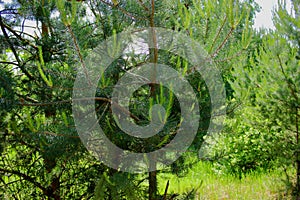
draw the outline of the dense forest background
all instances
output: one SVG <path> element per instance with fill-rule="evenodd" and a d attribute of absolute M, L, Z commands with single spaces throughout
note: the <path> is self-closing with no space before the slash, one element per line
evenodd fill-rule
<path fill-rule="evenodd" d="M 300 0 L 292 0 L 292 10 L 287 10 L 284 0 L 279 2 L 273 14 L 275 30 L 253 29 L 255 15 L 260 9 L 254 0 L 167 0 L 163 1 L 145 0 L 76 0 L 14 0 L 9 3 L 1 3 L 4 8 L 0 12 L 0 155 L 0 199 L 165 199 L 300 199 L 300 27 Z M 85 123 L 83 114 L 95 112 L 96 126 L 100 126 L 108 139 L 120 148 L 130 152 L 145 154 L 143 160 L 133 162 L 108 149 L 103 149 L 101 141 L 90 144 L 77 132 L 82 128 L 76 119 L 79 114 Z M 177 95 L 171 88 L 157 82 L 143 82 L 146 77 L 173 79 L 172 74 L 156 72 L 158 64 L 164 64 L 178 72 L 191 87 L 197 102 L 191 106 L 200 112 L 200 117 L 185 118 L 181 101 L 189 102 L 193 95 L 182 89 Z M 153 151 L 166 147 L 179 133 L 184 122 L 197 129 L 188 148 L 181 152 L 186 140 L 174 147 L 174 152 L 164 153 L 164 162 L 174 156 L 177 160 L 162 168 L 159 160 L 147 155 Z M 121 106 L 113 107 L 113 88 L 126 73 L 133 76 L 129 85 L 138 80 L 144 84 L 128 97 L 128 110 Z M 96 89 L 90 99 L 77 99 L 73 96 L 91 88 L 82 83 L 82 89 L 74 84 L 79 77 L 88 82 L 87 74 L 94 74 L 94 65 L 106 59 L 112 59 L 96 83 L 89 83 Z M 132 49 L 119 46 L 118 37 L 123 33 L 142 32 L 150 27 L 152 31 L 147 42 Z M 156 122 L 164 124 L 157 135 L 150 137 L 135 137 L 128 135 L 120 125 L 124 118 L 133 125 L 126 128 L 130 131 L 138 126 L 140 135 L 146 134 L 148 125 Z M 218 84 L 203 75 L 217 69 L 224 89 L 224 105 L 215 106 L 213 100 L 218 91 L 212 94 L 210 88 Z M 155 31 L 156 26 L 180 35 L 187 40 L 177 47 L 170 45 L 170 49 L 160 49 L 161 45 L 167 43 Z M 154 74 L 139 75 L 141 67 L 150 62 Z M 191 55 L 201 58 L 202 72 L 187 58 Z M 194 45 L 182 48 L 189 40 L 201 48 L 198 56 L 191 53 L 188 47 L 195 50 Z M 142 162 L 148 164 L 149 171 L 137 171 Z M 115 167 L 111 167 L 100 158 L 113 159 Z M 123 169 L 125 165 L 135 169 L 135 173 Z M 157 110 L 155 104 L 164 106 L 164 112 Z M 78 112 L 74 113 L 74 106 L 79 102 L 85 102 L 76 108 Z M 119 116 L 113 114 L 114 109 L 119 109 Z M 178 54 L 173 48 L 183 51 Z M 219 128 L 210 129 L 211 124 Z M 92 109 L 83 105 L 93 105 Z M 108 52 L 100 57 L 99 53 Z M 93 136 L 93 130 L 88 134 Z"/>

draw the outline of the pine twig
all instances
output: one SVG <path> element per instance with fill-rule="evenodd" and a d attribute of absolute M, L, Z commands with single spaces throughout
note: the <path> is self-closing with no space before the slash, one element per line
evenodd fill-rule
<path fill-rule="evenodd" d="M 67 28 L 69 32 L 70 33 L 74 43 L 75 48 L 79 57 L 81 65 L 84 71 L 86 77 L 88 81 L 89 85 L 92 85 L 91 80 L 89 78 L 88 72 L 86 66 L 84 62 L 83 57 L 81 53 L 80 49 L 75 36 L 73 31 L 72 30 L 71 25 L 67 25 Z"/>

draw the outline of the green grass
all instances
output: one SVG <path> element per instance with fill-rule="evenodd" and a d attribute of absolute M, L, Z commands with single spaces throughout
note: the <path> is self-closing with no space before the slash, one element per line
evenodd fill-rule
<path fill-rule="evenodd" d="M 262 173 L 254 172 L 244 177 L 240 180 L 234 176 L 226 175 L 217 175 L 212 169 L 210 164 L 206 162 L 198 162 L 188 173 L 185 177 L 179 178 L 175 175 L 169 174 L 161 174 L 158 178 L 160 193 L 163 194 L 168 180 L 170 181 L 168 192 L 168 194 L 174 194 L 172 193 L 183 194 L 189 192 L 194 188 L 198 188 L 197 190 L 195 199 L 207 199 L 211 200 L 218 199 L 231 199 L 252 200 L 261 199 L 265 200 L 270 199 L 279 199 L 279 195 L 282 195 L 285 188 L 285 186 L 282 180 L 283 176 L 277 171 L 266 173 Z"/>

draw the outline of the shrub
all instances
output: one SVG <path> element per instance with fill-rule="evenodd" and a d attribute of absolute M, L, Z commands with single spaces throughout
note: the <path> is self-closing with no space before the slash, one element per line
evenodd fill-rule
<path fill-rule="evenodd" d="M 266 127 L 263 130 L 260 126 L 259 130 L 254 124 L 248 123 L 242 115 L 251 115 L 252 111 L 247 113 L 247 109 L 244 109 L 242 114 L 238 112 L 234 119 L 227 119 L 225 127 L 221 134 L 208 137 L 206 140 L 207 145 L 205 151 L 204 158 L 213 162 L 214 170 L 220 173 L 227 173 L 236 175 L 241 178 L 243 175 L 255 170 L 270 170 L 278 166 L 282 162 L 282 158 L 292 157 L 291 152 L 291 137 L 288 137 L 280 131 L 280 127 L 274 128 L 275 127 L 270 128 Z"/>

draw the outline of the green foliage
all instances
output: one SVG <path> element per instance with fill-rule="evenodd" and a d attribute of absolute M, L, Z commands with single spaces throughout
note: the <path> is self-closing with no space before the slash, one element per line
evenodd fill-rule
<path fill-rule="evenodd" d="M 2 69 L 0 69 L 0 110 L 0 119 L 6 115 L 12 108 L 16 106 L 14 100 L 15 102 L 15 97 L 16 99 L 13 89 L 14 91 L 14 81 L 12 77 L 11 78 L 11 73 L 6 71 Z"/>
<path fill-rule="evenodd" d="M 226 127 L 220 135 L 208 138 L 207 141 L 210 145 L 206 151 L 205 159 L 212 161 L 212 164 L 215 171 L 220 174 L 230 174 L 241 178 L 243 175 L 248 174 L 254 171 L 261 171 L 268 172 L 268 171 L 283 166 L 282 158 L 291 158 L 292 154 L 288 149 L 289 144 L 292 142 L 292 138 L 285 135 L 283 133 L 279 128 L 273 127 L 264 129 L 258 124 L 253 123 L 258 121 L 262 123 L 263 117 L 259 111 L 250 107 L 246 107 L 236 112 L 234 118 L 228 119 L 226 121 Z"/>
<path fill-rule="evenodd" d="M 68 1 L 62 0 L 56 0 L 56 5 L 61 15 L 61 19 L 65 26 L 70 26 L 74 20 L 76 16 L 77 12 L 77 4 L 76 0 L 72 0 L 70 4 Z"/>
<path fill-rule="evenodd" d="M 135 175 L 133 175 L 125 173 L 113 173 L 109 175 L 107 174 L 109 173 L 105 172 L 99 177 L 98 183 L 96 184 L 95 191 L 95 199 L 103 200 L 108 199 L 117 199 L 115 200 L 122 199 L 141 199 L 145 198 L 144 193 L 145 195 L 145 188 L 142 187 L 144 186 L 139 185 L 138 181 L 136 181 L 136 179 Z"/>
<path fill-rule="evenodd" d="M 270 169 L 281 166 L 285 170 L 292 166 L 296 166 L 296 174 L 299 174 L 299 157 L 298 153 L 299 145 L 299 109 L 300 101 L 299 90 L 300 80 L 299 61 L 298 57 L 299 53 L 299 37 L 296 36 L 299 28 L 299 24 L 297 18 L 287 12 L 285 5 L 280 4 L 275 16 L 275 23 L 277 30 L 268 32 L 265 36 L 260 36 L 261 40 L 261 44 L 257 46 L 256 50 L 239 66 L 233 67 L 232 72 L 233 78 L 230 82 L 232 88 L 234 92 L 234 97 L 230 102 L 241 107 L 231 118 L 227 120 L 225 132 L 220 137 L 214 138 L 210 138 L 212 147 L 208 154 L 211 159 L 216 160 L 215 165 L 218 169 L 239 175 L 252 170 L 259 169 Z M 299 197 L 299 180 L 297 177 L 294 181 L 294 196 Z M 287 176 L 288 184 L 292 182 Z"/>
<path fill-rule="evenodd" d="M 84 58 L 102 41 L 112 36 L 116 38 L 116 34 L 126 29 L 154 26 L 177 30 L 189 36 L 205 48 L 222 73 L 225 82 L 234 79 L 229 69 L 248 59 L 248 49 L 252 44 L 253 31 L 251 27 L 257 6 L 252 0 L 246 1 L 201 1 L 197 0 L 181 1 L 176 0 L 156 1 L 153 8 L 150 1 L 87 1 L 83 2 L 58 0 L 28 1 L 18 0 L 9 5 L 16 20 L 12 20 L 11 15 L 1 14 L 1 36 L 4 40 L 0 74 L 0 128 L 1 140 L 0 181 L 1 191 L 6 199 L 91 199 L 144 199 L 151 195 L 144 188 L 149 185 L 144 176 L 135 176 L 109 169 L 95 161 L 81 144 L 72 116 L 71 101 L 73 83 L 79 67 L 84 67 Z M 180 105 L 171 90 L 158 85 L 146 85 L 140 88 L 130 97 L 130 112 L 137 117 L 130 120 L 139 125 L 148 125 L 152 118 L 152 106 L 158 103 L 164 106 L 167 114 L 160 119 L 166 123 L 161 132 L 154 137 L 143 140 L 131 137 L 121 130 L 111 113 L 111 105 L 106 101 L 95 101 L 99 123 L 110 140 L 120 147 L 135 152 L 149 152 L 162 147 L 172 140 L 181 122 Z M 196 154 L 203 141 L 203 136 L 207 134 L 207 130 L 211 117 L 210 95 L 201 74 L 188 70 L 191 64 L 178 56 L 164 51 L 158 51 L 158 62 L 167 64 L 186 77 L 197 95 L 201 117 L 198 133 L 190 151 Z M 99 81 L 96 96 L 105 99 L 109 99 L 115 84 L 124 73 L 145 63 L 155 61 L 153 48 L 142 53 L 136 52 L 127 52 L 111 64 Z M 242 147 L 245 137 L 257 145 L 256 149 L 247 148 L 247 153 L 258 154 L 258 148 L 270 148 L 265 145 L 259 145 L 258 129 L 252 128 L 248 122 L 242 126 L 232 120 L 229 125 L 235 124 L 237 135 L 246 134 L 229 147 Z M 186 155 L 180 158 L 168 168 L 158 173 L 170 172 L 183 178 L 195 162 Z M 23 19 L 30 19 L 41 25 L 35 33 L 24 33 L 15 27 L 23 27 Z M 255 156 L 248 156 L 244 163 L 242 155 L 236 166 L 243 168 Z M 190 188 L 182 198 L 191 198 L 197 194 L 195 188 Z M 113 55 L 120 48 L 116 46 L 108 51 Z M 227 83 L 228 89 L 227 93 L 232 94 L 234 86 L 230 88 Z M 273 137 L 265 140 L 272 143 L 278 136 Z M 257 166 L 263 165 L 261 160 Z M 57 11 L 61 14 L 58 18 Z M 190 99 L 186 94 L 185 99 Z"/>
<path fill-rule="evenodd" d="M 50 76 L 47 78 L 44 73 L 42 68 L 45 68 L 45 64 L 44 62 L 42 49 L 40 46 L 38 47 L 39 55 L 40 62 L 37 63 L 38 70 L 42 78 L 49 87 L 52 87 L 53 85 L 53 83 Z"/>

